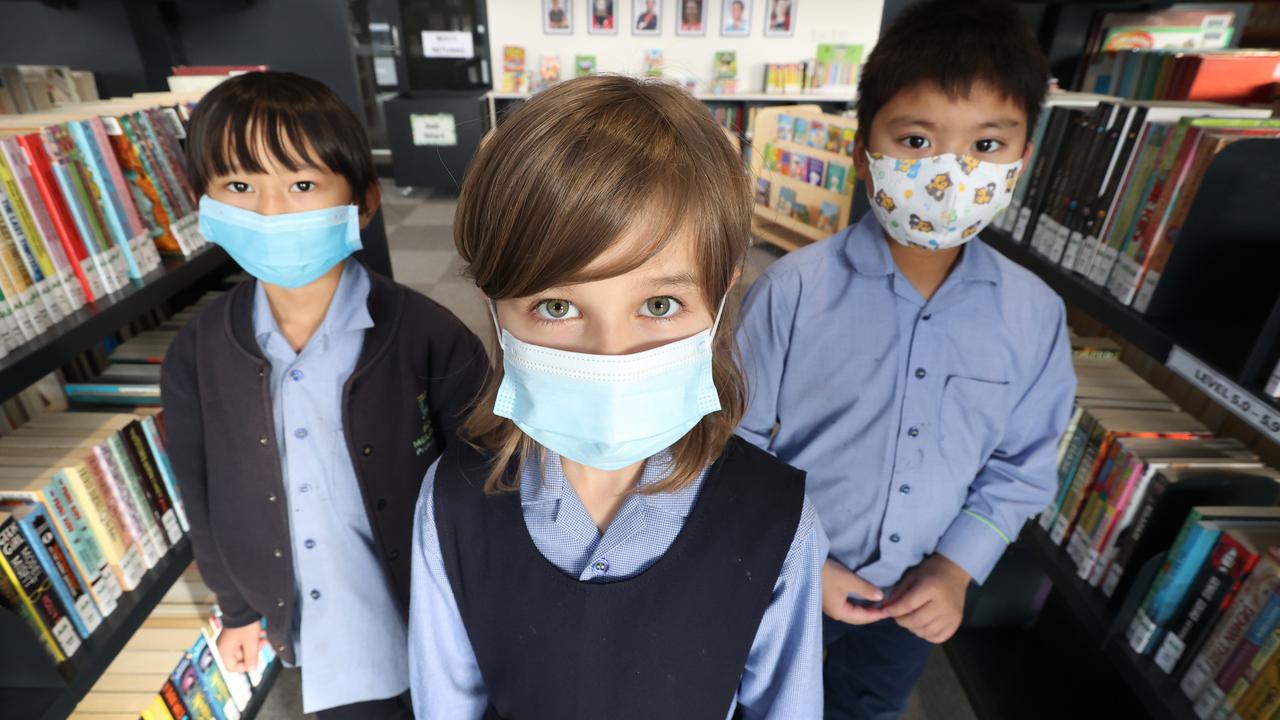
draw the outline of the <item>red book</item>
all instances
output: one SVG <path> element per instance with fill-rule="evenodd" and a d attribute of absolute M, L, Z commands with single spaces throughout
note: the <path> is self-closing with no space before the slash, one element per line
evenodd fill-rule
<path fill-rule="evenodd" d="M 1195 58 L 1192 72 L 1186 90 L 1185 99 L 1226 103 L 1267 102 L 1271 84 L 1280 80 L 1280 52 L 1270 51 L 1219 53 L 1201 55 Z"/>
<path fill-rule="evenodd" d="M 83 266 L 88 254 L 60 190 L 39 134 L 28 134 L 16 138 L 23 151 L 30 171 L 62 245 L 67 255 L 73 270 L 83 289 L 87 300 L 91 302 L 96 298 Z"/>

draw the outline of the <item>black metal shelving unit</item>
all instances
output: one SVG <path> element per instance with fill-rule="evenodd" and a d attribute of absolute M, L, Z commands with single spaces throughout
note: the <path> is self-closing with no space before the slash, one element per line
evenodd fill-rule
<path fill-rule="evenodd" d="M 59 667 L 47 653 L 24 623 L 15 613 L 0 607 L 0 716 L 8 720 L 59 720 L 70 715 L 193 561 L 190 540 L 183 538 L 146 574 L 137 589 L 120 597 L 118 608 L 83 642 L 79 650 Z M 10 397 L 89 350 L 122 327 L 176 297 L 214 283 L 237 269 L 221 249 L 211 246 L 186 259 L 166 255 L 161 267 L 127 288 L 94 301 L 0 361 L 0 398 Z M 265 674 L 244 717 L 252 720 L 279 670 L 276 662 Z"/>

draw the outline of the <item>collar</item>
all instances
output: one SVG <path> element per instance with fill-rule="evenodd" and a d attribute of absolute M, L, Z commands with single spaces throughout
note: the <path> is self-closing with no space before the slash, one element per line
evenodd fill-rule
<path fill-rule="evenodd" d="M 367 312 L 370 323 L 352 379 L 358 376 L 397 336 L 404 306 L 402 290 L 394 281 L 367 269 L 358 260 L 350 259 L 348 265 L 359 264 L 368 280 L 367 302 L 363 303 Z M 255 338 L 254 304 L 259 282 L 253 280 L 236 285 L 230 292 L 223 318 L 224 330 L 239 350 L 260 363 L 266 360 Z"/>
<path fill-rule="evenodd" d="M 325 340 L 332 334 L 368 329 L 375 326 L 367 306 L 371 285 L 368 271 L 359 262 L 347 261 L 340 276 L 339 282 L 325 315 L 313 337 Z M 260 346 L 267 347 L 272 337 L 282 334 L 271 310 L 264 286 L 259 282 L 255 282 L 252 316 L 253 333 Z"/>
<path fill-rule="evenodd" d="M 892 240 L 885 236 L 882 227 L 872 212 L 866 212 L 859 222 L 846 229 L 843 240 L 846 255 L 857 273 L 868 276 L 888 276 L 898 274 L 898 269 L 888 246 Z M 994 252 L 979 239 L 974 238 L 964 246 L 959 260 L 947 281 L 964 282 L 984 282 L 999 286 L 1002 276 Z"/>
<path fill-rule="evenodd" d="M 560 455 L 544 448 L 539 455 L 523 466 L 520 485 L 521 502 L 523 506 L 561 501 L 568 483 L 564 474 Z M 707 472 L 705 467 L 696 480 L 678 491 L 652 494 L 636 494 L 643 508 L 683 518 L 687 517 L 696 499 Z M 636 488 L 643 488 L 659 482 L 669 476 L 672 468 L 672 457 L 666 450 L 646 461 Z"/>

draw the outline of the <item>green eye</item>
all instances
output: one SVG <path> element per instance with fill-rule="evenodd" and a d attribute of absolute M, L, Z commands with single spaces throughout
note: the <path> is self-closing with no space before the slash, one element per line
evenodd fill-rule
<path fill-rule="evenodd" d="M 674 315 L 681 307 L 679 301 L 671 297 L 663 296 L 648 299 L 643 306 L 641 315 L 657 318 L 665 318 Z"/>
<path fill-rule="evenodd" d="M 538 314 L 545 318 L 549 319 L 558 320 L 576 317 L 577 313 L 576 309 L 572 303 L 566 300 L 560 299 L 547 299 L 538 304 Z"/>

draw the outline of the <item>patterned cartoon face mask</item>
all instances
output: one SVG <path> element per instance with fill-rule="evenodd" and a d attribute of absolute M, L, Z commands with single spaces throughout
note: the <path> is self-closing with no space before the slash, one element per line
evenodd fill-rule
<path fill-rule="evenodd" d="M 1022 166 L 1022 161 L 1004 164 L 982 161 L 968 155 L 945 154 L 910 160 L 902 160 L 875 153 L 867 153 L 872 184 L 871 207 L 885 231 L 898 243 L 936 249 L 956 247 L 968 241 L 991 222 L 995 215 L 1008 206 Z"/>

